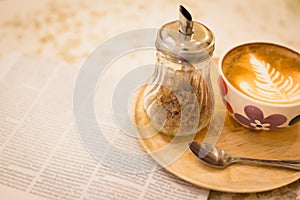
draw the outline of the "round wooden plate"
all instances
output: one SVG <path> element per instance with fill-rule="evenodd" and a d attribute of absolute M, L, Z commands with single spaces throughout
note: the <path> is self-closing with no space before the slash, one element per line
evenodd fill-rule
<path fill-rule="evenodd" d="M 203 164 L 187 149 L 180 156 L 167 166 L 161 156 L 153 156 L 153 158 L 167 170 L 177 176 L 189 182 L 204 188 L 220 191 L 242 193 L 260 192 L 277 188 L 293 182 L 300 178 L 300 171 L 281 168 L 240 164 L 235 164 L 223 169 L 218 169 L 207 166 Z M 222 148 L 230 154 L 236 156 L 241 156 L 265 159 L 300 159 L 300 124 L 298 123 L 293 127 L 274 132 L 259 132 L 251 131 L 241 126 L 230 117 L 227 114 L 221 135 L 216 145 Z M 173 138 L 160 133 L 158 133 L 148 138 L 140 139 L 140 143 L 148 153 L 159 151 L 168 145 Z M 140 126 L 145 126 L 149 124 L 149 120 L 143 108 L 143 88 L 138 92 L 134 108 L 134 119 L 136 124 Z M 194 140 L 199 141 L 203 141 L 207 130 L 203 130 L 197 134 Z M 164 157 L 173 156 L 172 152 L 168 151 Z M 187 145 L 187 143 L 182 143 L 182 145 Z"/>

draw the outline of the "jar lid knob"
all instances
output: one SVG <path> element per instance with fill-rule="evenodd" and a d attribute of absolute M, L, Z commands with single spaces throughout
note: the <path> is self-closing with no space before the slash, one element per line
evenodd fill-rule
<path fill-rule="evenodd" d="M 181 5 L 180 4 L 179 10 L 179 14 L 180 28 L 180 32 L 186 35 L 190 35 L 193 34 L 193 23 L 191 14 L 188 11 L 188 10 Z"/>

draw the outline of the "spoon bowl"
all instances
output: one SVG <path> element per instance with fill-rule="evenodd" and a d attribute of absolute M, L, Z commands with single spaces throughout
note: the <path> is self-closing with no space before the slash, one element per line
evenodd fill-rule
<path fill-rule="evenodd" d="M 253 164 L 264 165 L 280 167 L 283 167 L 293 169 L 300 170 L 300 160 L 267 160 L 250 158 L 238 157 L 234 157 L 228 154 L 223 150 L 211 144 L 207 143 L 192 142 L 188 145 L 192 153 L 203 163 L 210 166 L 219 168 L 223 168 L 227 167 L 232 164 L 238 162 Z"/>

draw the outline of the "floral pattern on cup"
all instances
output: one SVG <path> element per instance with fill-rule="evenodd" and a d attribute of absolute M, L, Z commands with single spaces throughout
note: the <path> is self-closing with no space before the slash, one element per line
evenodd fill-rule
<path fill-rule="evenodd" d="M 223 102 L 227 109 L 230 113 L 233 113 L 233 111 L 232 107 L 229 102 L 228 103 L 226 97 L 228 93 L 228 88 L 225 82 L 221 76 L 219 76 L 219 87 L 220 89 Z"/>
<path fill-rule="evenodd" d="M 244 111 L 246 115 L 248 118 L 238 113 L 234 113 L 234 117 L 242 124 L 249 128 L 256 130 L 273 130 L 278 129 L 280 125 L 284 124 L 287 120 L 287 119 L 284 115 L 278 114 L 272 114 L 265 118 L 263 112 L 257 107 L 250 105 L 246 106 L 245 105 Z"/>
<path fill-rule="evenodd" d="M 298 115 L 295 117 L 289 122 L 289 126 L 291 126 L 295 124 L 300 121 L 300 115 Z"/>

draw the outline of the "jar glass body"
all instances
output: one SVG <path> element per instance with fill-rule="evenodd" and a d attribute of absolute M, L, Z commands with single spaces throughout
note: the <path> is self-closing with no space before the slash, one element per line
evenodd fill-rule
<path fill-rule="evenodd" d="M 167 135 L 178 136 L 185 136 L 194 134 L 204 128 L 208 125 L 214 108 L 214 102 L 213 91 L 210 78 L 210 70 L 211 60 L 209 56 L 207 58 L 192 64 L 183 59 L 172 59 L 166 54 L 160 51 L 157 51 L 155 69 L 153 74 L 146 86 L 144 94 L 144 108 L 150 120 L 153 127 L 157 130 Z"/>

